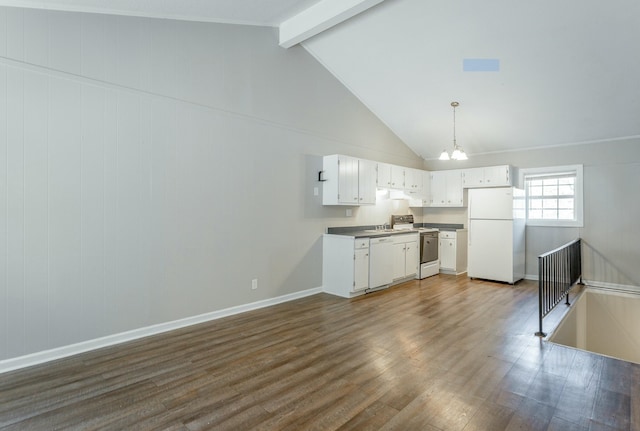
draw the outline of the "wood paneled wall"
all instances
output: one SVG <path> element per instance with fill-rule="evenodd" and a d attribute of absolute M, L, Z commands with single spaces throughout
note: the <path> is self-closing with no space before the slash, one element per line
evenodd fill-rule
<path fill-rule="evenodd" d="M 274 29 L 0 7 L 0 361 L 179 319 L 321 287 L 321 235 L 327 226 L 346 224 L 378 224 L 388 219 L 392 206 L 356 211 L 347 219 L 343 209 L 324 208 L 313 190 L 323 154 L 344 153 L 419 167 L 420 160 L 302 48 L 280 49 Z M 259 290 L 250 290 L 252 278 L 259 278 Z"/>

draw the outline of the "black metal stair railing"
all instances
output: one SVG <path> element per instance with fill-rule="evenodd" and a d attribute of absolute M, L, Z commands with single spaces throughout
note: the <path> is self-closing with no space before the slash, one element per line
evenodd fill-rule
<path fill-rule="evenodd" d="M 539 284 L 539 331 L 536 335 L 544 338 L 546 335 L 543 331 L 543 318 L 552 311 L 554 307 L 562 301 L 563 297 L 566 297 L 566 304 L 569 305 L 569 292 L 574 285 L 579 282 L 582 284 L 581 239 L 579 238 L 556 249 L 541 255 L 538 258 Z"/>

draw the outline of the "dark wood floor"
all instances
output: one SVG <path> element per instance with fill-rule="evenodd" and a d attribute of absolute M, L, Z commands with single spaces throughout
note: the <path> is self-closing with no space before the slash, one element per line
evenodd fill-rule
<path fill-rule="evenodd" d="M 533 335 L 537 328 L 537 297 L 535 284 L 524 281 L 515 287 L 442 275 L 349 300 L 322 294 L 47 364 L 0 375 L 0 430 L 108 429 L 217 430 L 369 430 L 640 430 L 640 366 L 544 342 Z M 553 326 L 553 315 L 546 327 Z"/>

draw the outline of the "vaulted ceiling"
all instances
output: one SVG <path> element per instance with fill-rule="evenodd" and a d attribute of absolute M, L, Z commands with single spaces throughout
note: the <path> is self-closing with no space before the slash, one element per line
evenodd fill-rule
<path fill-rule="evenodd" d="M 282 36 L 285 26 L 294 27 L 304 37 L 291 39 L 291 44 L 299 42 L 382 120 L 411 148 L 425 159 L 436 158 L 443 149 L 451 150 L 453 130 L 451 101 L 460 102 L 456 112 L 456 140 L 470 155 L 538 147 L 550 147 L 588 142 L 640 137 L 640 3 L 636 0 L 573 0 L 555 1 L 491 0 L 487 2 L 472 0 L 99 0 L 0 0 L 0 5 L 29 7 L 280 27 Z"/>
<path fill-rule="evenodd" d="M 456 113 L 457 142 L 470 154 L 615 139 L 640 135 L 640 2 L 633 0 L 570 0 L 556 1 L 488 0 L 389 0 L 346 22 L 305 42 L 304 46 L 340 79 L 414 151 L 426 158 L 435 158 L 444 147 L 450 149 L 452 138 L 452 100 L 461 103 Z M 493 59 L 499 61 L 499 71 L 464 71 L 464 59 Z"/>

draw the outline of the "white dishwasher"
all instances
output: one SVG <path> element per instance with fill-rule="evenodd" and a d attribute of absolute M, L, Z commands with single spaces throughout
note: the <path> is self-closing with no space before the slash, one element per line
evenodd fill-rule
<path fill-rule="evenodd" d="M 369 264 L 369 289 L 373 289 L 379 287 L 390 284 L 393 280 L 393 242 L 391 236 L 386 236 L 382 237 L 370 237 Z"/>

